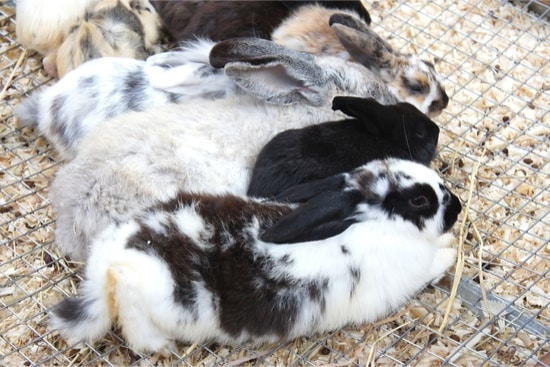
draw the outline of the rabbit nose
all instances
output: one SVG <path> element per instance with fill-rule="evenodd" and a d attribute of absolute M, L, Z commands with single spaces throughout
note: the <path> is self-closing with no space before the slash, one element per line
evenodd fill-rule
<path fill-rule="evenodd" d="M 448 106 L 449 98 L 445 91 L 441 88 L 439 88 L 439 91 L 441 99 L 433 101 L 430 105 L 429 108 L 429 112 L 431 113 L 435 113 L 439 112 Z"/>

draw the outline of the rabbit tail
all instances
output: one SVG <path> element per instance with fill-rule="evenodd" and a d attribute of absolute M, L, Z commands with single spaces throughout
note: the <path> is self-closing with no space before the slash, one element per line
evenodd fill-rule
<path fill-rule="evenodd" d="M 109 283 L 106 288 L 107 292 L 98 288 L 97 283 L 85 283 L 85 289 L 82 290 L 83 296 L 78 298 L 66 298 L 54 308 L 52 316 L 50 320 L 50 327 L 60 331 L 64 338 L 71 344 L 83 341 L 92 342 L 102 337 L 110 330 L 112 323 L 113 308 L 117 306 L 114 300 L 114 293 L 109 291 Z"/>
<path fill-rule="evenodd" d="M 18 125 L 21 127 L 31 127 L 35 128 L 39 125 L 40 108 L 40 104 L 42 92 L 35 92 L 30 96 L 26 98 L 20 103 L 16 106 L 14 111 L 18 121 Z"/>

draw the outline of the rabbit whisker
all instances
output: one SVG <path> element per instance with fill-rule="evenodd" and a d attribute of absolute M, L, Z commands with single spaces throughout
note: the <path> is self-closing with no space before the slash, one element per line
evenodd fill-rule
<path fill-rule="evenodd" d="M 411 160 L 414 160 L 413 157 L 409 141 L 407 134 L 407 131 L 405 126 L 404 115 L 402 117 L 402 125 L 405 137 L 405 139 L 407 147 Z"/>

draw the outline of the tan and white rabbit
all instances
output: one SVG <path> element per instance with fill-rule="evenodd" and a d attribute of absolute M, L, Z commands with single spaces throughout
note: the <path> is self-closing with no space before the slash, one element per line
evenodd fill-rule
<path fill-rule="evenodd" d="M 160 351 L 178 342 L 215 342 L 227 344 L 276 342 L 335 329 L 346 325 L 373 322 L 404 304 L 428 283 L 440 277 L 456 260 L 456 249 L 449 247 L 453 237 L 447 232 L 456 221 L 461 208 L 458 198 L 446 189 L 437 173 L 422 165 L 408 161 L 385 160 L 372 162 L 351 172 L 298 191 L 304 203 L 300 205 L 261 201 L 244 196 L 191 194 L 185 192 L 126 221 L 109 226 L 95 239 L 78 298 L 67 298 L 54 309 L 50 325 L 72 343 L 82 341 L 95 342 L 117 324 L 132 349 L 139 351 Z"/>
<path fill-rule="evenodd" d="M 366 23 L 351 11 L 341 11 L 335 14 L 334 10 L 317 5 L 311 5 L 298 8 L 272 32 L 272 41 L 292 49 L 306 52 L 316 55 L 334 55 L 363 64 L 382 80 L 386 83 L 399 100 L 413 104 L 420 110 L 433 117 L 438 115 L 448 104 L 449 100 L 442 83 L 442 78 L 432 63 L 420 59 L 417 55 L 401 53 L 395 50 Z M 353 48 L 338 36 L 334 29 L 345 25 L 356 30 Z"/>
<path fill-rule="evenodd" d="M 160 43 L 163 33 L 161 21 L 155 10 L 147 0 L 86 0 L 45 2 L 41 1 L 23 0 L 17 3 L 16 32 L 20 43 L 45 55 L 43 63 L 45 69 L 49 74 L 60 78 L 81 64 L 92 59 L 109 56 L 126 57 L 144 59 L 149 55 L 162 50 Z"/>

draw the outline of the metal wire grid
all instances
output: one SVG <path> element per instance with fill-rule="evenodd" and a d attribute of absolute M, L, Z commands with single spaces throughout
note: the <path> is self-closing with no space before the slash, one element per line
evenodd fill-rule
<path fill-rule="evenodd" d="M 443 75 L 452 104 L 437 120 L 442 127 L 440 152 L 435 165 L 465 202 L 471 180 L 475 181 L 474 199 L 468 215 L 473 219 L 465 227 L 466 266 L 447 328 L 440 335 L 437 330 L 449 298 L 450 280 L 424 290 L 406 308 L 383 325 L 349 328 L 268 348 L 262 351 L 213 345 L 183 345 L 167 357 L 131 353 L 115 331 L 101 342 L 74 350 L 46 329 L 47 310 L 62 294 L 75 293 L 78 280 L 78 267 L 59 258 L 55 251 L 53 233 L 54 217 L 47 198 L 48 182 L 59 164 L 46 142 L 33 131 L 14 127 L 13 108 L 22 96 L 49 80 L 41 73 L 39 58 L 30 56 L 16 74 L 0 107 L 1 118 L 0 135 L 2 148 L 0 180 L 0 228 L 2 235 L 0 246 L 0 344 L 0 365 L 64 365 L 73 364 L 94 366 L 221 365 L 249 359 L 247 365 L 294 366 L 327 364 L 340 365 L 412 365 L 421 366 L 514 365 L 533 366 L 549 353 L 550 315 L 549 277 L 550 251 L 548 241 L 550 230 L 549 190 L 550 82 L 550 27 L 544 17 L 527 12 L 527 3 L 520 9 L 508 3 L 488 0 L 456 1 L 391 1 L 367 3 L 376 30 L 387 38 L 395 48 L 416 52 L 426 59 L 433 60 Z M 13 10 L 0 8 L 1 44 L 0 52 L 0 74 L 9 75 L 22 51 L 15 41 Z M 482 257 L 483 283 L 479 277 L 477 256 Z M 482 163 L 477 178 L 471 175 L 478 160 Z M 482 298 L 482 288 L 486 293 L 486 303 Z M 483 241 L 482 249 L 476 230 Z M 488 305 L 492 315 L 485 312 Z"/>

